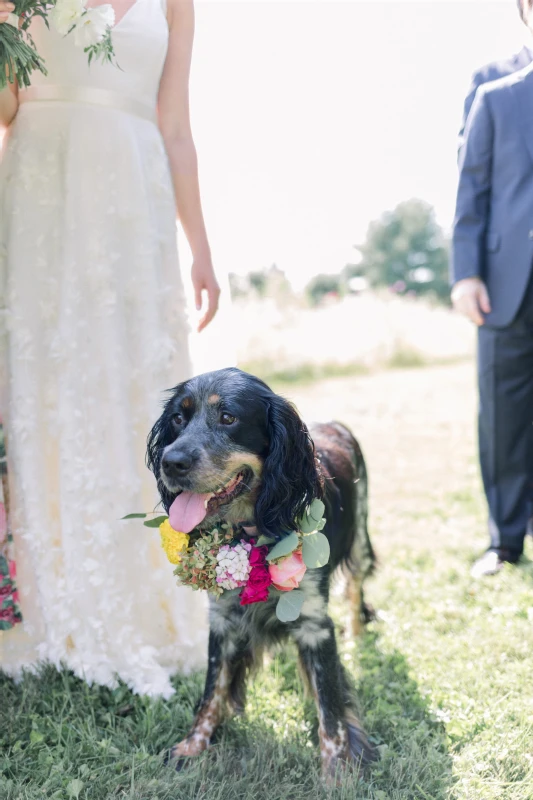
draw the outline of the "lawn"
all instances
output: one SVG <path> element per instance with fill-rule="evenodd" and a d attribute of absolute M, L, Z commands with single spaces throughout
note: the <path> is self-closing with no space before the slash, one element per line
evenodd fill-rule
<path fill-rule="evenodd" d="M 307 419 L 339 418 L 351 425 L 364 446 L 370 470 L 372 534 L 382 565 L 368 586 L 368 599 L 379 609 L 380 617 L 356 643 L 344 633 L 345 609 L 333 600 L 344 662 L 353 676 L 365 725 L 380 753 L 380 760 L 359 779 L 347 772 L 337 788 L 327 791 L 319 781 L 315 709 L 304 697 L 292 650 L 276 655 L 251 686 L 246 716 L 227 723 L 213 749 L 179 775 L 163 766 L 162 753 L 187 731 L 202 684 L 202 675 L 175 679 L 176 694 L 169 702 L 135 698 L 124 686 L 112 691 L 89 687 L 70 675 L 47 669 L 39 676 L 27 676 L 20 685 L 0 677 L 0 800 L 56 798 L 111 798 L 193 800 L 321 800 L 325 797 L 367 800 L 533 800 L 533 702 L 531 656 L 533 649 L 533 564 L 529 561 L 481 584 L 469 578 L 468 568 L 485 543 L 482 502 L 475 456 L 475 398 L 472 366 L 461 364 L 337 378 L 289 389 Z"/>

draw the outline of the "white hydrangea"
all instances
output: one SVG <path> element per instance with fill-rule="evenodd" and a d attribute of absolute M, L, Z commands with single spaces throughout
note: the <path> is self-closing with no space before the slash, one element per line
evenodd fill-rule
<path fill-rule="evenodd" d="M 229 590 L 245 586 L 250 572 L 249 554 L 251 550 L 251 545 L 242 541 L 240 544 L 232 547 L 225 545 L 221 547 L 217 555 L 216 578 L 218 584 L 224 589 Z"/>

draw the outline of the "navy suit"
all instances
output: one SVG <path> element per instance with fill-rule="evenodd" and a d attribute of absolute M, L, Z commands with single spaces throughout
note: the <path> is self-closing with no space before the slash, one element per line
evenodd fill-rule
<path fill-rule="evenodd" d="M 515 555 L 521 554 L 528 521 L 533 509 L 533 88 L 533 63 L 518 72 L 510 72 L 511 62 L 502 66 L 504 77 L 491 81 L 496 69 L 495 64 L 481 72 L 491 77 L 477 89 L 469 112 L 470 94 L 465 105 L 467 118 L 459 159 L 460 173 L 452 241 L 451 273 L 453 283 L 468 277 L 479 276 L 487 285 L 492 308 L 479 332 L 478 347 L 478 375 L 480 399 L 479 420 L 480 463 L 489 510 L 491 546 L 508 549 Z M 531 54 L 525 49 L 520 58 L 531 61 Z"/>
<path fill-rule="evenodd" d="M 492 62 L 479 69 L 473 74 L 470 87 L 464 103 L 463 115 L 461 127 L 459 135 L 459 142 L 461 147 L 467 120 L 478 88 L 483 84 L 494 81 L 525 68 L 533 61 L 533 52 L 525 46 L 520 52 L 503 61 Z"/>

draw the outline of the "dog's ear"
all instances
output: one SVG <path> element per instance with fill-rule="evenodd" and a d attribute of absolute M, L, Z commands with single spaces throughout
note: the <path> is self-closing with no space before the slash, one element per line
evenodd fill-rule
<path fill-rule="evenodd" d="M 307 428 L 291 403 L 276 395 L 272 395 L 268 400 L 268 433 L 269 441 L 268 452 L 263 465 L 261 484 L 255 508 L 255 522 L 259 532 L 267 536 L 278 538 L 283 532 L 295 529 L 295 519 L 300 516 L 315 497 L 322 497 L 323 489 L 321 478 L 318 470 L 314 446 Z"/>
<path fill-rule="evenodd" d="M 163 483 L 160 478 L 160 469 L 162 456 L 164 449 L 174 441 L 176 437 L 172 424 L 172 403 L 181 386 L 181 385 L 170 391 L 171 396 L 166 403 L 162 414 L 154 425 L 148 436 L 147 443 L 146 462 L 148 467 L 154 474 L 157 480 L 157 485 L 162 503 L 167 513 L 176 495 L 170 493 Z"/>

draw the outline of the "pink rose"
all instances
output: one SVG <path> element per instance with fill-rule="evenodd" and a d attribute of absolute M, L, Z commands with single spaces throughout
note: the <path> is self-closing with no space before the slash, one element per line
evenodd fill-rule
<path fill-rule="evenodd" d="M 14 589 L 13 584 L 8 582 L 4 585 L 0 587 L 0 597 L 3 597 L 11 594 L 13 590 Z"/>
<path fill-rule="evenodd" d="M 13 624 L 17 621 L 13 607 L 9 607 L 5 609 L 0 609 L 0 621 L 6 621 Z"/>
<path fill-rule="evenodd" d="M 298 587 L 305 573 L 307 568 L 303 561 L 301 551 L 296 551 L 291 554 L 276 564 L 271 564 L 269 568 L 270 574 L 274 587 L 281 591 L 289 591 Z"/>
<path fill-rule="evenodd" d="M 240 604 L 245 605 L 260 602 L 264 602 L 268 599 L 269 591 L 269 587 L 272 582 L 268 566 L 266 564 L 266 556 L 268 552 L 268 547 L 264 546 L 260 547 L 253 547 L 249 559 L 252 568 L 251 568 L 247 583 L 240 595 Z"/>

